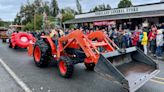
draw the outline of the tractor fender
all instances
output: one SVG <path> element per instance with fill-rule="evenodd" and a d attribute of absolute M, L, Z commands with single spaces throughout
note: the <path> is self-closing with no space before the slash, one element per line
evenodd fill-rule
<path fill-rule="evenodd" d="M 33 56 L 34 44 L 29 44 L 28 49 L 28 54 L 29 56 Z"/>
<path fill-rule="evenodd" d="M 51 47 L 51 51 L 52 55 L 55 55 L 57 52 L 57 50 L 53 41 L 51 37 L 47 36 L 41 36 L 42 40 L 43 38 L 45 42 L 46 41 L 49 45 Z"/>

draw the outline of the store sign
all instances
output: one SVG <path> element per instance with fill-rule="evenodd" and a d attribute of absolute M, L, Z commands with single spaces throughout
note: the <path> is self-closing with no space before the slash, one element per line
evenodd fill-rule
<path fill-rule="evenodd" d="M 99 12 L 95 12 L 95 15 L 99 16 L 104 15 L 109 15 L 120 14 L 129 13 L 138 12 L 138 7 L 133 7 L 129 8 L 121 9 L 116 9 L 112 10 Z"/>
<path fill-rule="evenodd" d="M 93 22 L 93 25 L 96 26 L 104 26 L 115 25 L 117 23 L 114 21 L 96 21 L 98 22 Z"/>
<path fill-rule="evenodd" d="M 156 4 L 150 5 L 140 6 L 125 8 L 115 9 L 103 11 L 90 13 L 83 14 L 77 15 L 75 17 L 76 19 L 81 18 L 95 17 L 100 16 L 114 15 L 123 14 L 131 13 L 144 12 L 151 11 L 164 10 L 164 3 L 160 3 L 162 4 Z"/>

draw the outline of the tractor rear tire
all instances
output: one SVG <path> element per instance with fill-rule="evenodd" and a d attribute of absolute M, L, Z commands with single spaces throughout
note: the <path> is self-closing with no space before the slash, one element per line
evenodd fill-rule
<path fill-rule="evenodd" d="M 35 64 L 37 65 L 35 66 L 42 67 L 47 67 L 49 65 L 50 61 L 51 52 L 50 48 L 48 44 L 42 40 L 38 40 L 35 45 L 34 48 L 33 55 Z"/>
<path fill-rule="evenodd" d="M 62 77 L 68 78 L 72 77 L 73 71 L 74 70 L 73 61 L 68 57 L 61 57 L 58 62 L 58 66 L 59 72 Z"/>
<path fill-rule="evenodd" d="M 84 63 L 87 70 L 93 71 L 95 66 L 95 64 L 93 63 Z"/>

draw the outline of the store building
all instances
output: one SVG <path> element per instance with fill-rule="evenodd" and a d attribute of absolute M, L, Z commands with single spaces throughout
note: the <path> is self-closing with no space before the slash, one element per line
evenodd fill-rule
<path fill-rule="evenodd" d="M 134 30 L 135 26 L 140 24 L 141 25 L 146 22 L 150 24 L 158 24 L 164 22 L 164 2 L 158 2 L 160 3 L 155 3 L 149 4 L 139 5 L 127 8 L 119 8 L 108 10 L 95 12 L 87 13 L 82 14 L 78 15 L 75 16 L 75 19 L 64 22 L 64 25 L 72 24 L 76 24 L 78 26 L 85 26 L 89 27 L 100 26 L 110 26 L 114 24 L 118 25 L 117 26 L 121 24 L 126 23 L 128 24 L 131 30 Z"/>

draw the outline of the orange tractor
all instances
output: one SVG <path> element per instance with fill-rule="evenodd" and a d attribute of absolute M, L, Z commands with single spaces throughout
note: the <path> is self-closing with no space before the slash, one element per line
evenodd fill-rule
<path fill-rule="evenodd" d="M 48 36 L 42 36 L 40 40 L 36 41 L 36 43 L 30 45 L 28 51 L 29 55 L 33 55 L 35 63 L 38 67 L 43 67 L 47 66 L 50 62 L 50 60 L 53 56 L 54 59 L 58 64 L 59 71 L 60 75 L 67 78 L 72 76 L 74 68 L 74 65 L 78 63 L 84 63 L 84 64 L 88 70 L 94 70 L 101 75 L 109 79 L 109 78 L 113 80 L 118 82 L 120 84 L 126 89 L 131 92 L 133 92 L 140 88 L 142 85 L 157 74 L 158 74 L 159 70 L 158 66 L 151 58 L 146 55 L 141 51 L 135 47 L 124 49 L 126 50 L 121 50 L 115 45 L 113 41 L 108 38 L 103 32 L 99 31 L 93 32 L 88 35 L 83 34 L 80 30 L 76 30 L 67 35 L 62 37 L 58 39 L 58 46 L 55 46 L 55 45 L 52 39 Z"/>

